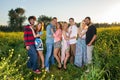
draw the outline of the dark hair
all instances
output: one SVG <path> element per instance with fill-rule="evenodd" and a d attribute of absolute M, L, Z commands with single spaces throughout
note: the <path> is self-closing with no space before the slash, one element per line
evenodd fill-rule
<path fill-rule="evenodd" d="M 62 25 L 59 21 L 58 23 L 60 26 L 61 31 L 62 29 Z"/>
<path fill-rule="evenodd" d="M 90 17 L 86 17 L 85 19 L 89 19 L 91 22 L 91 18 Z"/>
<path fill-rule="evenodd" d="M 74 22 L 74 18 L 69 18 L 69 20 L 73 20 Z"/>
<path fill-rule="evenodd" d="M 28 21 L 30 21 L 32 19 L 36 20 L 36 17 L 34 16 L 29 16 Z"/>
<path fill-rule="evenodd" d="M 57 17 L 53 17 L 52 20 L 57 19 Z"/>

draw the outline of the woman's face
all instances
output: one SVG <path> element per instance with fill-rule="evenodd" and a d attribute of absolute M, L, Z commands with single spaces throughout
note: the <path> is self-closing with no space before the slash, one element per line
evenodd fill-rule
<path fill-rule="evenodd" d="M 80 25 L 83 29 L 86 25 L 85 21 L 82 21 Z"/>
<path fill-rule="evenodd" d="M 83 20 L 82 25 L 83 27 L 87 25 L 86 24 Z"/>
<path fill-rule="evenodd" d="M 42 27 L 42 24 L 40 22 L 38 25 L 38 29 L 39 31 Z"/>
<path fill-rule="evenodd" d="M 65 31 L 68 27 L 68 24 L 66 22 L 64 25 L 64 29 Z"/>
<path fill-rule="evenodd" d="M 61 24 L 57 23 L 57 29 L 60 29 L 60 25 Z"/>

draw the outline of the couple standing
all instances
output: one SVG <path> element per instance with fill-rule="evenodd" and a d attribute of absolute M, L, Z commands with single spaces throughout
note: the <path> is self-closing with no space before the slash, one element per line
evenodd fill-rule
<path fill-rule="evenodd" d="M 40 59 L 39 61 L 40 58 L 42 62 L 42 68 L 44 68 L 44 63 L 43 48 L 43 44 L 41 39 L 40 38 L 42 34 L 41 29 L 42 31 L 42 23 L 38 23 L 36 27 L 36 30 L 34 30 L 34 24 L 36 20 L 36 17 L 35 16 L 31 16 L 28 18 L 29 24 L 30 25 L 25 26 L 24 29 L 24 40 L 26 48 L 26 49 L 28 52 L 29 59 L 28 60 L 27 64 L 28 68 L 29 68 L 35 73 L 40 74 L 41 73 L 39 69 L 38 70 L 38 65 L 40 62 L 39 63 Z"/>
<path fill-rule="evenodd" d="M 76 46 L 75 62 L 75 65 L 79 67 L 83 66 L 87 64 L 91 64 L 92 58 L 92 56 L 93 46 L 96 39 L 96 29 L 94 25 L 92 25 L 91 20 L 91 18 L 90 17 L 86 17 L 81 23 L 79 28 L 78 31 L 78 38 Z"/>

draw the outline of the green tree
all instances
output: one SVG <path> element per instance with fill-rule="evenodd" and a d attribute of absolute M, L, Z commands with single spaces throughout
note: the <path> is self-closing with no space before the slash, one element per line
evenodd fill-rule
<path fill-rule="evenodd" d="M 26 19 L 26 16 L 24 15 L 25 11 L 23 8 L 16 8 L 15 10 L 11 9 L 8 14 L 9 18 L 9 26 L 11 27 L 12 31 L 21 31 L 23 28 L 23 24 Z"/>
<path fill-rule="evenodd" d="M 44 23 L 44 27 L 46 30 L 46 27 L 50 22 L 52 19 L 53 18 L 45 15 L 42 15 L 38 17 L 38 22 L 43 22 Z"/>

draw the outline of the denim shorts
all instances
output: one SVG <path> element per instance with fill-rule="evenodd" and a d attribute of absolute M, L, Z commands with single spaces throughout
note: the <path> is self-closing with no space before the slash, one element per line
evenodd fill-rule
<path fill-rule="evenodd" d="M 37 51 L 43 51 L 43 43 L 41 39 L 40 38 L 36 38 L 35 41 L 35 46 Z"/>

